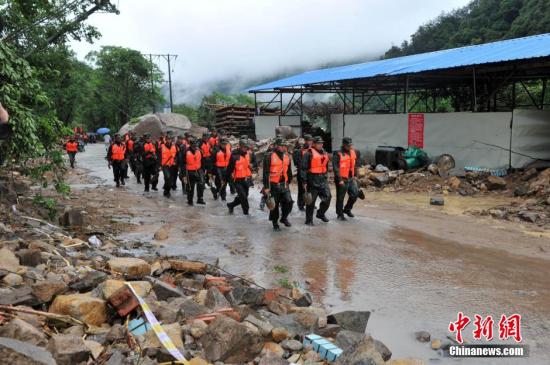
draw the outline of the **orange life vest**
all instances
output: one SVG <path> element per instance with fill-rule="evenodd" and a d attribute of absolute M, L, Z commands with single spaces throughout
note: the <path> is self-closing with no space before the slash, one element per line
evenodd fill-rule
<path fill-rule="evenodd" d="M 78 152 L 78 143 L 76 142 L 70 142 L 70 141 L 66 143 L 66 152 Z"/>
<path fill-rule="evenodd" d="M 235 163 L 235 168 L 233 174 L 234 179 L 242 179 L 247 178 L 252 176 L 252 175 L 250 167 L 250 157 L 248 153 L 245 158 L 244 156 L 239 156 L 239 158 Z"/>
<path fill-rule="evenodd" d="M 345 154 L 341 152 L 337 152 L 340 158 L 340 162 L 339 166 L 340 170 L 340 177 L 347 179 L 348 178 L 355 176 L 355 171 L 356 155 L 355 150 L 351 149 L 349 154 Z M 350 174 L 351 171 L 351 176 Z"/>
<path fill-rule="evenodd" d="M 115 143 L 111 145 L 111 159 L 116 161 L 120 161 L 124 160 L 125 156 L 126 148 L 123 144 L 119 145 Z"/>
<path fill-rule="evenodd" d="M 211 146 L 213 146 L 217 145 L 218 141 L 218 138 L 216 137 L 210 137 L 208 141 Z"/>
<path fill-rule="evenodd" d="M 222 168 L 226 168 L 229 164 L 231 155 L 230 153 L 227 153 L 227 149 L 226 147 L 226 151 L 221 151 L 221 150 L 216 153 L 216 167 Z"/>
<path fill-rule="evenodd" d="M 153 143 L 145 143 L 143 147 L 145 153 L 147 158 L 148 153 L 149 154 L 151 154 L 155 155 L 156 153 L 156 149 Z"/>
<path fill-rule="evenodd" d="M 271 154 L 270 169 L 270 182 L 276 184 L 281 182 L 281 177 L 283 177 L 285 183 L 288 182 L 288 168 L 290 164 L 290 160 L 287 154 L 285 153 L 282 160 L 279 157 L 275 152 Z"/>
<path fill-rule="evenodd" d="M 226 148 L 226 154 L 230 156 L 231 156 L 231 144 L 227 143 Z"/>
<path fill-rule="evenodd" d="M 327 167 L 329 160 L 328 156 L 326 153 L 322 154 L 313 148 L 312 147 L 311 152 L 312 156 L 310 165 L 309 172 L 315 174 L 323 174 L 327 172 Z"/>
<path fill-rule="evenodd" d="M 203 142 L 200 147 L 202 152 L 203 157 L 206 158 L 210 157 L 211 155 L 211 147 L 209 143 L 207 142 Z"/>
<path fill-rule="evenodd" d="M 164 166 L 173 166 L 175 163 L 175 159 L 177 150 L 175 146 L 173 144 L 170 148 L 166 147 L 164 144 L 160 147 L 162 148 L 161 165 Z"/>
<path fill-rule="evenodd" d="M 186 154 L 186 166 L 188 171 L 196 171 L 200 169 L 201 167 L 201 153 L 199 150 L 195 150 L 195 153 L 190 152 L 192 151 L 187 151 Z"/>
<path fill-rule="evenodd" d="M 127 147 L 130 152 L 133 152 L 134 150 L 134 146 L 135 142 L 131 139 L 130 138 L 127 142 Z"/>

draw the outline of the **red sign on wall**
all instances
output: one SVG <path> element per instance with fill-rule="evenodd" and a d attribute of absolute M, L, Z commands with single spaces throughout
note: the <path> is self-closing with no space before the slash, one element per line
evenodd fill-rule
<path fill-rule="evenodd" d="M 408 116 L 408 145 L 420 148 L 424 148 L 424 113 L 409 113 Z"/>

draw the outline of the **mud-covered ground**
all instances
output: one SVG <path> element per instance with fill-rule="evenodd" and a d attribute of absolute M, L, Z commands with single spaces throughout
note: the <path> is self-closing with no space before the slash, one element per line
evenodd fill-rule
<path fill-rule="evenodd" d="M 203 207 L 188 207 L 180 189 L 169 199 L 163 198 L 161 191 L 145 196 L 133 177 L 125 187 L 116 190 L 104 158 L 105 145 L 87 145 L 87 151 L 77 156 L 77 169 L 69 173 L 69 181 L 76 197 L 86 201 L 91 218 L 114 223 L 122 238 L 137 242 L 151 242 L 158 245 L 164 253 L 179 254 L 213 263 L 218 259 L 221 266 L 232 273 L 250 276 L 262 284 L 296 284 L 308 288 L 328 310 L 360 309 L 373 311 L 367 330 L 388 345 L 396 357 L 419 357 L 437 364 L 458 363 L 450 359 L 442 359 L 426 345 L 415 341 L 413 331 L 428 330 L 433 337 L 446 338 L 450 321 L 456 320 L 457 312 L 461 311 L 473 318 L 474 314 L 491 315 L 498 320 L 502 314 L 521 313 L 524 343 L 530 346 L 530 357 L 526 359 L 460 360 L 463 364 L 543 364 L 550 361 L 550 234 L 541 227 L 472 216 L 462 212 L 476 208 L 485 209 L 508 201 L 503 197 L 446 197 L 445 207 L 429 206 L 429 195 L 422 193 L 368 193 L 365 201 L 359 201 L 354 211 L 357 217 L 344 223 L 335 221 L 334 202 L 328 213 L 331 223 L 305 227 L 303 213 L 295 209 L 290 219 L 294 226 L 279 233 L 273 233 L 266 212 L 259 211 L 259 185 L 251 190 L 251 215 L 245 218 L 238 207 L 233 216 L 229 215 L 224 203 L 213 200 L 209 191 L 205 192 L 207 205 Z M 169 238 L 156 242 L 152 235 L 163 226 L 168 229 Z M 469 326 L 464 336 L 471 340 L 473 327 Z"/>

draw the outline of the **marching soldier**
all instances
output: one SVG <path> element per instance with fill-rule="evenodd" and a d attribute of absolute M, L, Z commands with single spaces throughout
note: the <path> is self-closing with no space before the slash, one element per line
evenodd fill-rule
<path fill-rule="evenodd" d="M 305 192 L 303 187 L 304 185 L 304 181 L 302 181 L 299 171 L 301 169 L 303 156 L 311 147 L 313 140 L 312 136 L 308 134 L 304 134 L 304 143 L 293 151 L 293 162 L 297 169 L 297 176 L 298 190 L 297 203 L 299 211 L 305 211 L 304 194 Z"/>
<path fill-rule="evenodd" d="M 293 203 L 289 187 L 292 178 L 291 159 L 286 151 L 286 147 L 282 138 L 276 138 L 274 150 L 266 155 L 264 159 L 263 170 L 263 177 L 264 191 L 265 195 L 274 199 L 275 207 L 269 212 L 269 218 L 273 225 L 274 231 L 280 231 L 279 221 L 280 212 L 279 211 L 279 206 L 281 211 L 281 217 L 280 222 L 287 227 L 292 226 L 288 220 L 288 216 L 291 212 Z"/>
<path fill-rule="evenodd" d="M 301 176 L 304 190 L 311 195 L 311 200 L 306 206 L 306 225 L 314 226 L 313 215 L 315 208 L 315 203 L 318 196 L 321 201 L 316 217 L 324 222 L 329 221 L 325 214 L 330 205 L 331 195 L 327 177 L 329 157 L 323 148 L 324 140 L 319 136 L 314 138 L 312 148 L 304 154 L 302 163 Z"/>
<path fill-rule="evenodd" d="M 216 193 L 214 197 L 216 200 L 218 195 L 219 195 L 222 201 L 226 201 L 226 189 L 227 185 L 226 174 L 229 164 L 231 156 L 231 146 L 226 138 L 220 138 L 220 145 L 216 148 L 215 155 L 215 179 Z"/>
<path fill-rule="evenodd" d="M 152 182 L 152 177 L 156 174 L 157 168 L 157 150 L 155 144 L 153 143 L 149 134 L 145 134 L 145 142 L 142 149 L 143 172 L 144 184 L 144 192 L 149 192 L 150 185 L 152 185 L 153 190 L 156 190 L 157 182 Z"/>
<path fill-rule="evenodd" d="M 176 146 L 172 144 L 172 139 L 168 138 L 165 143 L 161 145 L 161 166 L 163 174 L 164 179 L 164 183 L 163 187 L 164 193 L 163 195 L 168 198 L 171 196 L 170 192 L 173 187 L 173 181 L 172 176 L 174 172 L 174 167 L 176 164 L 176 155 L 177 151 Z"/>
<path fill-rule="evenodd" d="M 187 199 L 188 205 L 192 206 L 195 188 L 196 186 L 197 196 L 197 204 L 206 205 L 203 199 L 204 185 L 204 172 L 202 168 L 202 163 L 203 159 L 201 150 L 197 146 L 195 139 L 193 137 L 189 137 L 189 147 L 186 151 L 184 163 L 183 167 L 186 174 L 185 179 L 187 180 L 186 184 L 187 188 Z"/>
<path fill-rule="evenodd" d="M 351 211 L 358 196 L 358 188 L 354 179 L 356 175 L 356 165 L 358 162 L 358 152 L 355 151 L 352 144 L 352 139 L 346 136 L 342 141 L 342 146 L 340 150 L 333 153 L 333 165 L 334 179 L 336 186 L 336 211 L 338 219 L 342 221 L 346 220 L 344 213 L 350 217 L 354 217 Z M 348 194 L 348 201 L 344 207 L 344 201 L 346 193 Z"/>
<path fill-rule="evenodd" d="M 235 206 L 241 205 L 244 215 L 249 215 L 249 205 L 248 198 L 249 188 L 253 185 L 252 180 L 252 175 L 251 154 L 249 153 L 250 143 L 245 139 L 241 139 L 239 142 L 239 148 L 232 152 L 231 158 L 226 173 L 226 181 L 233 177 L 233 179 L 237 195 L 233 202 L 227 204 L 230 214 L 233 214 Z"/>
<path fill-rule="evenodd" d="M 110 168 L 112 165 L 113 170 L 114 180 L 116 184 L 116 187 L 120 187 L 120 185 L 126 185 L 124 180 L 125 176 L 125 161 L 127 157 L 127 152 L 125 144 L 121 140 L 120 134 L 116 134 L 115 137 L 114 143 L 110 145 L 108 151 L 107 155 L 107 159 L 109 163 Z"/>

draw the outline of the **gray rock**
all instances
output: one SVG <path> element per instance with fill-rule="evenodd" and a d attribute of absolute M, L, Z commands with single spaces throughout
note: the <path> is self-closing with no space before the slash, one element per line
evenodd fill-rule
<path fill-rule="evenodd" d="M 123 325 L 119 324 L 114 324 L 107 333 L 104 339 L 108 342 L 114 342 L 118 340 L 124 339 L 126 336 L 126 329 Z"/>
<path fill-rule="evenodd" d="M 91 354 L 91 352 L 81 337 L 70 335 L 53 335 L 48 344 L 47 348 L 56 360 L 58 365 L 71 365 L 86 362 Z"/>
<path fill-rule="evenodd" d="M 207 293 L 205 305 L 209 308 L 213 309 L 217 309 L 231 307 L 231 305 L 229 302 L 221 292 L 215 287 L 210 287 L 212 288 L 209 288 Z"/>
<path fill-rule="evenodd" d="M 81 210 L 77 209 L 67 209 L 64 213 L 60 219 L 63 226 L 70 227 L 81 227 L 86 225 L 86 220 L 85 215 L 87 214 Z"/>
<path fill-rule="evenodd" d="M 288 365 L 289 363 L 288 361 L 278 356 L 272 352 L 271 351 L 267 351 L 261 358 L 258 363 L 258 365 Z"/>
<path fill-rule="evenodd" d="M 430 198 L 430 205 L 443 206 L 444 204 L 444 199 L 440 197 L 433 197 L 435 198 Z"/>
<path fill-rule="evenodd" d="M 122 352 L 118 350 L 114 350 L 108 361 L 104 364 L 107 365 L 122 365 L 127 364 L 126 359 L 126 358 Z"/>
<path fill-rule="evenodd" d="M 245 318 L 245 321 L 250 323 L 257 327 L 259 330 L 261 335 L 265 337 L 269 336 L 274 327 L 269 322 L 261 320 L 256 317 L 252 315 L 250 315 Z"/>
<path fill-rule="evenodd" d="M 313 301 L 311 295 L 308 293 L 303 293 L 303 295 L 299 298 L 295 300 L 294 299 L 294 304 L 299 307 L 308 307 L 312 305 Z"/>
<path fill-rule="evenodd" d="M 294 337 L 296 335 L 303 336 L 311 332 L 310 328 L 305 327 L 296 320 L 297 313 L 288 314 L 279 316 L 272 314 L 268 312 L 272 316 L 267 316 L 271 324 L 275 327 L 279 327 L 287 329 L 290 334 L 290 337 Z"/>
<path fill-rule="evenodd" d="M 220 361 L 227 363 L 240 363 L 252 361 L 262 350 L 264 341 L 259 333 L 255 333 L 245 325 L 225 316 L 219 316 L 208 328 L 205 334 L 202 336 L 201 341 L 206 359 L 211 362 Z"/>
<path fill-rule="evenodd" d="M 200 315 L 205 314 L 211 312 L 210 309 L 195 302 L 192 298 L 188 298 L 182 302 L 179 306 L 179 312 L 181 317 L 185 319 L 190 319 Z"/>
<path fill-rule="evenodd" d="M 35 267 L 40 264 L 43 263 L 42 255 L 41 254 L 41 250 L 37 249 L 24 249 L 16 252 L 16 254 L 19 258 L 21 265 Z"/>
<path fill-rule="evenodd" d="M 228 298 L 232 305 L 239 305 L 243 304 L 252 305 L 263 305 L 265 291 L 262 289 L 248 287 L 242 286 L 237 286 L 228 294 Z"/>
<path fill-rule="evenodd" d="M 417 341 L 422 342 L 429 342 L 431 337 L 430 333 L 426 331 L 419 331 L 414 334 Z"/>
<path fill-rule="evenodd" d="M 363 340 L 367 335 L 362 333 L 346 330 L 341 330 L 335 338 L 336 343 L 340 348 L 344 350 L 352 346 L 357 344 Z"/>
<path fill-rule="evenodd" d="M 317 329 L 316 334 L 326 338 L 336 338 L 336 337 L 342 329 L 339 325 L 335 324 L 329 324 L 323 328 L 321 328 Z"/>
<path fill-rule="evenodd" d="M 488 176 L 486 181 L 486 185 L 489 191 L 490 190 L 501 190 L 506 189 L 507 184 L 506 182 L 503 178 L 496 176 Z"/>
<path fill-rule="evenodd" d="M 0 337 L 0 357 L 2 364 L 11 365 L 56 365 L 56 362 L 51 353 L 40 347 L 35 346 L 25 342 L 4 337 Z"/>
<path fill-rule="evenodd" d="M 157 299 L 161 301 L 166 300 L 173 297 L 184 297 L 183 292 L 162 281 L 152 277 L 145 278 L 151 283 L 153 287 L 153 291 L 155 292 Z"/>
<path fill-rule="evenodd" d="M 303 346 L 302 343 L 296 340 L 290 339 L 292 340 L 286 340 L 281 343 L 281 346 L 285 349 L 290 351 L 295 352 L 302 350 Z"/>
<path fill-rule="evenodd" d="M 529 187 L 525 185 L 521 185 L 517 187 L 516 187 L 514 191 L 514 196 L 521 197 L 528 195 L 529 191 Z"/>
<path fill-rule="evenodd" d="M 345 311 L 329 315 L 327 319 L 329 324 L 338 324 L 343 329 L 363 333 L 366 331 L 367 324 L 370 316 L 371 312 L 367 311 Z"/>
<path fill-rule="evenodd" d="M 0 304 L 7 305 L 25 305 L 33 307 L 41 303 L 32 293 L 32 290 L 30 286 L 24 286 L 19 288 L 15 289 L 8 293 L 3 293 L 0 297 Z"/>
<path fill-rule="evenodd" d="M 40 346 L 45 346 L 47 343 L 47 339 L 44 333 L 25 321 L 16 317 L 14 318 L 8 323 L 0 327 L 0 337 L 6 337 L 29 343 L 33 345 Z"/>
<path fill-rule="evenodd" d="M 537 223 L 535 222 L 540 218 L 539 214 L 535 212 L 525 211 L 520 211 L 518 214 L 518 215 L 522 220 L 533 223 Z"/>
<path fill-rule="evenodd" d="M 382 365 L 386 362 L 382 358 L 380 354 L 376 349 L 372 337 L 367 336 L 360 342 L 355 344 L 344 350 L 342 354 L 338 359 L 335 364 L 338 365 Z"/>
<path fill-rule="evenodd" d="M 101 283 L 107 279 L 107 274 L 100 271 L 88 271 L 82 276 L 77 279 L 69 285 L 70 289 L 82 292 L 88 291 L 95 288 Z"/>
<path fill-rule="evenodd" d="M 16 256 L 12 251 L 5 247 L 0 249 L 0 270 L 3 270 L 9 272 L 16 272 L 20 269 L 20 264 L 19 260 Z"/>
<path fill-rule="evenodd" d="M 382 342 L 378 340 L 374 339 L 374 341 L 375 349 L 379 352 L 381 356 L 384 361 L 388 361 L 391 359 L 392 353 L 386 345 Z"/>

